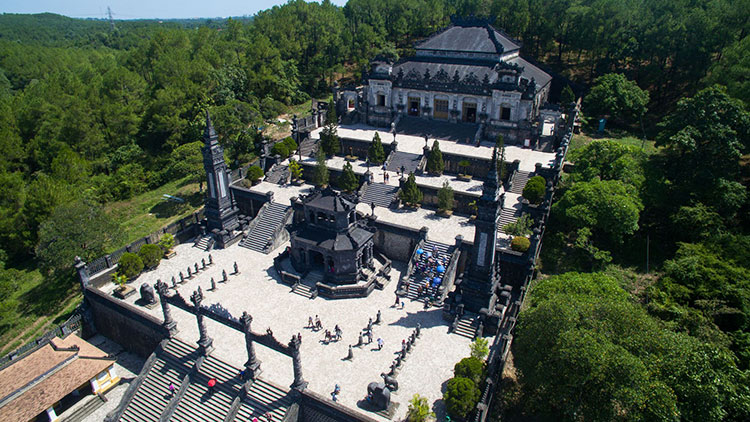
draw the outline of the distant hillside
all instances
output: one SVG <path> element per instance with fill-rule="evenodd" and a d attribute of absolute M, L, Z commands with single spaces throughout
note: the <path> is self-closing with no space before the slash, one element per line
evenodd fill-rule
<path fill-rule="evenodd" d="M 122 39 L 113 40 L 109 21 L 104 19 L 84 19 L 72 18 L 52 13 L 30 14 L 6 14 L 0 14 L 0 40 L 19 42 L 23 44 L 33 44 L 49 46 L 80 45 L 105 45 L 117 48 L 127 48 L 132 46 L 130 42 L 123 43 Z M 157 28 L 172 27 L 178 27 L 191 29 L 204 26 L 217 29 L 226 27 L 227 19 L 217 18 L 201 18 L 197 19 L 174 19 L 154 20 L 150 19 L 128 20 L 115 20 L 115 38 L 120 38 L 127 34 L 136 34 L 139 39 Z M 247 23 L 251 21 L 253 17 L 238 17 L 233 19 Z"/>

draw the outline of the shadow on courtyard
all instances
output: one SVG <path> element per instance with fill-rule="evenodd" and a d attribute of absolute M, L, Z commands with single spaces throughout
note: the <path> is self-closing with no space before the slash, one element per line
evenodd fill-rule
<path fill-rule="evenodd" d="M 417 312 L 407 312 L 401 317 L 395 321 L 390 323 L 389 325 L 401 326 L 407 328 L 416 328 L 417 324 L 421 324 L 421 329 L 443 326 L 447 329 L 448 325 L 442 320 L 442 309 L 438 308 L 431 308 L 427 310 L 421 310 Z"/>

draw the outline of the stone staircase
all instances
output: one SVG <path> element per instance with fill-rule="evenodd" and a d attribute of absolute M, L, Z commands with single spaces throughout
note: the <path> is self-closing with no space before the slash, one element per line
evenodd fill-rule
<path fill-rule="evenodd" d="M 502 208 L 500 216 L 498 221 L 498 225 L 497 227 L 499 231 L 502 231 L 503 227 L 508 224 L 513 223 L 521 216 L 521 211 L 515 208 Z"/>
<path fill-rule="evenodd" d="M 519 170 L 513 175 L 512 181 L 512 185 L 510 191 L 510 192 L 516 194 L 521 195 L 525 186 L 528 181 L 533 175 L 533 173 Z"/>
<path fill-rule="evenodd" d="M 368 183 L 363 193 L 360 197 L 359 202 L 369 205 L 373 203 L 377 206 L 388 208 L 393 201 L 398 190 L 398 186 L 394 186 L 381 183 Z"/>
<path fill-rule="evenodd" d="M 313 288 L 304 283 L 300 283 L 298 284 L 293 286 L 292 291 L 292 293 L 299 295 L 308 299 L 312 297 L 312 294 Z"/>
<path fill-rule="evenodd" d="M 403 166 L 407 175 L 411 172 L 415 172 L 418 166 L 422 156 L 421 155 L 397 151 L 392 153 L 389 161 L 387 167 L 387 171 L 400 171 L 402 166 Z"/>
<path fill-rule="evenodd" d="M 289 179 L 289 173 L 290 171 L 288 165 L 277 165 L 273 167 L 272 171 L 266 174 L 265 181 L 270 183 L 277 184 L 282 184 L 286 183 Z"/>
<path fill-rule="evenodd" d="M 211 243 L 211 239 L 212 239 L 211 235 L 204 235 L 206 236 L 202 236 L 196 240 L 193 246 L 201 250 L 207 251 L 210 249 Z"/>
<path fill-rule="evenodd" d="M 407 292 L 406 297 L 412 300 L 420 300 L 418 290 L 420 285 L 424 285 L 426 276 L 423 274 L 419 274 L 415 268 L 409 276 L 409 288 Z M 436 247 L 440 258 L 446 256 L 450 257 L 454 250 L 454 246 L 432 241 L 426 240 L 422 248 L 426 252 L 432 252 L 434 247 Z M 447 268 L 449 263 L 444 266 Z"/>
<path fill-rule="evenodd" d="M 177 390 L 193 367 L 198 356 L 197 349 L 173 337 L 166 345 L 163 351 L 158 355 L 142 383 L 129 403 L 119 420 L 125 422 L 137 422 L 158 421 L 173 398 L 168 389 L 168 385 L 172 383 Z"/>
<path fill-rule="evenodd" d="M 82 405 L 75 410 L 67 416 L 61 417 L 60 422 L 82 422 L 90 415 L 100 407 L 104 404 L 106 399 L 99 395 L 95 395 L 85 399 L 88 401 Z"/>
<path fill-rule="evenodd" d="M 269 382 L 257 378 L 251 385 L 246 395 L 242 400 L 236 414 L 234 421 L 239 422 L 251 421 L 254 416 L 261 420 L 266 420 L 261 416 L 268 412 L 272 413 L 272 421 L 282 421 L 289 407 L 292 403 L 292 399 L 288 391 Z"/>
<path fill-rule="evenodd" d="M 313 139 L 308 136 L 299 146 L 300 151 L 302 156 L 315 157 L 316 154 L 319 147 L 319 139 Z"/>
<path fill-rule="evenodd" d="M 213 356 L 209 356 L 203 362 L 197 374 L 191 378 L 191 383 L 180 399 L 180 401 L 175 409 L 170 421 L 180 422 L 205 421 L 223 421 L 225 417 L 231 410 L 234 398 L 238 395 L 243 383 L 239 377 L 239 371 Z M 210 378 L 215 378 L 217 382 L 213 392 L 208 391 L 207 383 Z"/>
<path fill-rule="evenodd" d="M 476 332 L 476 316 L 472 314 L 466 313 L 459 318 L 458 323 L 452 333 L 463 337 L 468 338 L 473 340 Z"/>
<path fill-rule="evenodd" d="M 239 245 L 252 250 L 266 254 L 270 253 L 270 248 L 266 248 L 269 238 L 272 237 L 277 228 L 284 222 L 287 211 L 290 207 L 277 203 L 268 203 L 268 205 L 262 209 L 256 217 L 258 220 L 248 235 L 242 239 Z"/>

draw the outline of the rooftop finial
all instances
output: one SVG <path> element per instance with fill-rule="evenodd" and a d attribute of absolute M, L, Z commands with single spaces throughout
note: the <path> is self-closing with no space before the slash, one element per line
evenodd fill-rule
<path fill-rule="evenodd" d="M 206 127 L 204 133 L 204 140 L 206 144 L 213 144 L 218 141 L 218 137 L 216 133 L 211 120 L 209 111 L 206 109 Z"/>

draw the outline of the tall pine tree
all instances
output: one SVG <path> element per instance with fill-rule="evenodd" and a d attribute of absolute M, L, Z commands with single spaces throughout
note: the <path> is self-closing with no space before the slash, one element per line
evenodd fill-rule
<path fill-rule="evenodd" d="M 378 165 L 382 164 L 385 160 L 385 154 L 381 139 L 377 131 L 374 136 L 371 144 L 368 151 L 368 155 L 369 161 L 373 164 Z"/>
<path fill-rule="evenodd" d="M 439 143 L 436 139 L 433 143 L 427 162 L 427 169 L 430 173 L 439 175 L 443 173 L 444 169 L 444 163 L 443 159 L 442 154 L 439 147 Z"/>

